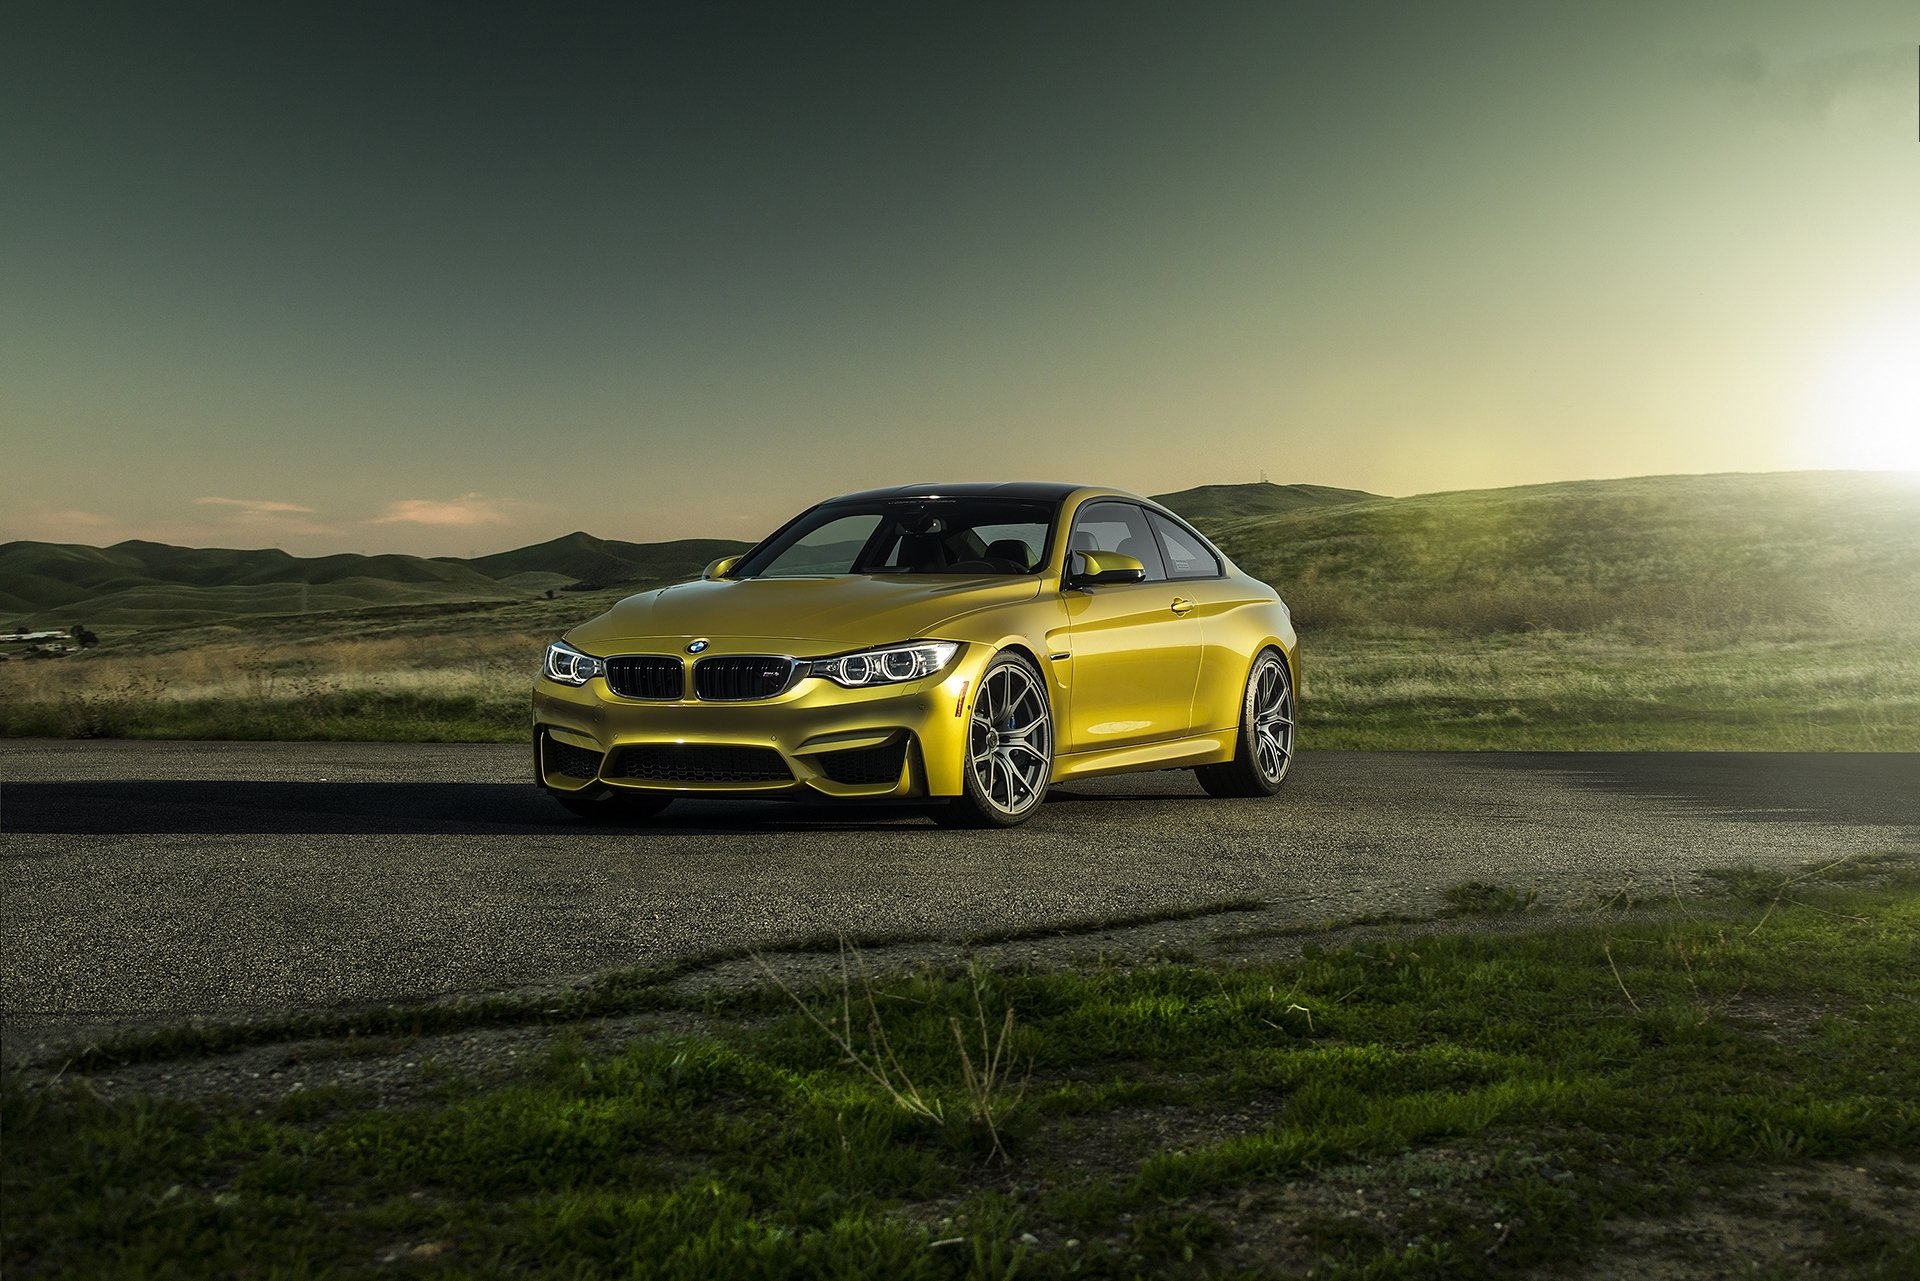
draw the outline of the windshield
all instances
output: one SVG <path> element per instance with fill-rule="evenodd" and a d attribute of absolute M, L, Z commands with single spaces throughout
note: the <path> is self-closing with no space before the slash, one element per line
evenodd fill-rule
<path fill-rule="evenodd" d="M 729 577 L 787 577 L 887 574 L 1011 575 L 1036 573 L 1047 557 L 1055 509 L 1043 503 L 979 498 L 931 498 L 823 505 L 810 511 L 747 555 Z"/>

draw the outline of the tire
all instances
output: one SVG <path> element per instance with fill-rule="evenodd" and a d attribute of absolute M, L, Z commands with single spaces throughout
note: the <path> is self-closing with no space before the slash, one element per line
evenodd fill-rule
<path fill-rule="evenodd" d="M 1261 797 L 1274 795 L 1285 781 L 1295 754 L 1295 704 L 1288 661 L 1277 649 L 1267 649 L 1257 656 L 1250 669 L 1242 700 L 1235 757 L 1228 762 L 1197 767 L 1194 772 L 1204 791 L 1215 797 Z"/>
<path fill-rule="evenodd" d="M 567 811 L 595 823 L 620 824 L 640 822 L 658 815 L 672 803 L 673 797 L 620 791 L 600 784 L 576 791 L 564 792 L 548 789 L 548 795 Z"/>
<path fill-rule="evenodd" d="M 1014 653 L 1003 653 L 990 662 L 981 677 L 969 717 L 962 795 L 934 812 L 935 822 L 954 827 L 1010 827 L 1023 822 L 1039 809 L 1047 791 L 1053 762 L 1053 725 L 1050 702 L 1042 676 L 1031 663 Z"/>

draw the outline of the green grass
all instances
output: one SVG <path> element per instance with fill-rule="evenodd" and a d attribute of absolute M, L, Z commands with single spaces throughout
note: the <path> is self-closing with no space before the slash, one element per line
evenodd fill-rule
<path fill-rule="evenodd" d="M 965 1109 L 951 1019 L 972 1020 L 974 987 L 960 967 L 876 979 L 876 1007 L 901 1070 L 944 1108 L 938 1121 L 899 1109 L 773 988 L 708 999 L 707 1031 L 596 1042 L 591 1023 L 556 1035 L 534 1061 L 475 1080 L 441 1070 L 410 1106 L 382 1108 L 354 1090 L 316 1091 L 264 1105 L 100 1096 L 82 1083 L 9 1078 L 0 1094 L 6 1207 L 0 1256 L 10 1276 L 276 1275 L 773 1277 L 1198 1276 L 1513 1276 L 1558 1270 L 1603 1248 L 1622 1223 L 1658 1226 L 1693 1209 L 1732 1206 L 1774 1174 L 1920 1158 L 1920 882 L 1884 871 L 1875 886 L 1817 876 L 1732 878 L 1742 897 L 1650 921 L 1553 921 L 1521 934 L 1394 938 L 1277 963 L 986 971 L 979 993 L 989 1017 L 1015 1012 L 1014 1051 L 1028 1088 L 1000 1119 L 1011 1162 L 997 1162 Z M 1914 1226 L 1873 1201 L 1811 1191 L 1772 1215 L 1810 1223 L 1824 1275 L 1897 1277 L 1920 1257 Z M 837 988 L 805 991 L 822 1018 L 839 1012 Z"/>
<path fill-rule="evenodd" d="M 1374 626 L 1305 636 L 1302 748 L 1361 750 L 1695 750 L 1920 751 L 1920 632 L 1870 632 L 1779 626 L 1736 635 L 1619 627 L 1578 634 L 1548 632 L 1472 635 L 1417 628 Z"/>

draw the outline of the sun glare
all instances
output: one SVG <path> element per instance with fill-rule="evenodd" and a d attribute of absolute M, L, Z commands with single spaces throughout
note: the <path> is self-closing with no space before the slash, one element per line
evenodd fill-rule
<path fill-rule="evenodd" d="M 1920 470 L 1920 308 L 1912 308 L 1852 333 L 1833 347 L 1818 369 L 1810 391 L 1801 447 L 1807 463 L 1824 468 L 1888 470 Z"/>

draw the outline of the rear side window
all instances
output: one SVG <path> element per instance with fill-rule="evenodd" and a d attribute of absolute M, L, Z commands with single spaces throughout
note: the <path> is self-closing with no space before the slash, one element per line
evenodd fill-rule
<path fill-rule="evenodd" d="M 1208 578 L 1221 576 L 1224 571 L 1218 559 L 1195 534 L 1156 512 L 1148 511 L 1148 516 L 1164 550 L 1168 576 L 1172 579 Z"/>
<path fill-rule="evenodd" d="M 1129 503 L 1114 501 L 1098 501 L 1083 506 L 1076 515 L 1069 543 L 1069 551 L 1107 551 L 1133 557 L 1141 562 L 1146 571 L 1145 582 L 1164 581 L 1167 577 L 1166 569 L 1144 509 Z"/>

